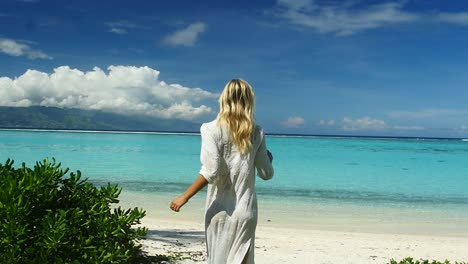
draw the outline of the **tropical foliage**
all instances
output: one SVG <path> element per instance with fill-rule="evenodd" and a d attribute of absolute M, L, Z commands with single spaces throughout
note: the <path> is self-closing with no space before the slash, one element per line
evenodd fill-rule
<path fill-rule="evenodd" d="M 446 260 L 443 262 L 438 261 L 434 260 L 431 261 L 427 260 L 414 260 L 413 258 L 409 257 L 406 258 L 400 261 L 399 262 L 393 259 L 391 260 L 389 264 L 450 264 L 453 262 Z M 454 262 L 452 263 L 455 264 L 468 264 L 468 263 L 464 262 Z"/>
<path fill-rule="evenodd" d="M 0 263 L 136 263 L 141 262 L 141 246 L 136 242 L 147 233 L 146 228 L 132 226 L 139 224 L 145 213 L 141 208 L 125 209 L 110 205 L 117 203 L 121 189 L 116 185 L 108 185 L 99 188 L 90 183 L 86 179 L 82 179 L 80 171 L 66 175 L 69 169 L 61 169 L 61 165 L 54 160 L 50 162 L 46 160 L 39 162 L 31 169 L 22 164 L 20 168 L 14 168 L 12 160 L 7 160 L 5 164 L 0 164 Z"/>

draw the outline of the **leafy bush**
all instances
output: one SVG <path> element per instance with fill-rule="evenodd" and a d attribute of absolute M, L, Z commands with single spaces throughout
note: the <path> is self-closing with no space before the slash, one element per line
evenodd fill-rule
<path fill-rule="evenodd" d="M 135 263 L 141 261 L 141 246 L 135 242 L 147 233 L 147 228 L 132 228 L 132 225 L 139 224 L 141 218 L 145 216 L 145 211 L 137 208 L 124 210 L 119 207 L 112 209 L 110 204 L 117 203 L 121 189 L 116 185 L 108 185 L 98 188 L 81 177 L 80 171 L 70 173 L 68 177 L 64 177 L 69 169 L 62 170 L 55 160 L 50 161 L 37 162 L 33 169 L 27 168 L 23 162 L 21 168 L 14 168 L 12 160 L 7 160 L 4 165 L 0 164 L 0 263 Z"/>
<path fill-rule="evenodd" d="M 391 260 L 389 264 L 451 264 L 451 262 L 447 260 L 446 260 L 443 262 L 438 261 L 434 260 L 433 261 L 425 260 L 413 260 L 413 258 L 409 257 L 408 257 L 398 262 L 393 259 Z M 462 262 L 456 262 L 453 264 L 468 264 L 468 263 Z"/>

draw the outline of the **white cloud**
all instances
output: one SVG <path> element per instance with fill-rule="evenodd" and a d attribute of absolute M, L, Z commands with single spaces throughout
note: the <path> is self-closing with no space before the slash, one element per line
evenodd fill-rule
<path fill-rule="evenodd" d="M 137 28 L 141 28 L 143 26 L 140 26 L 132 22 L 124 20 L 120 21 L 109 22 L 105 24 L 109 27 L 109 32 L 110 32 L 122 35 L 127 34 L 129 29 Z"/>
<path fill-rule="evenodd" d="M 108 73 L 96 67 L 91 71 L 85 72 L 65 66 L 55 68 L 51 74 L 34 70 L 29 70 L 22 75 L 14 79 L 6 77 L 0 77 L 0 106 L 30 106 L 35 105 L 85 109 L 101 110 L 126 114 L 141 114 L 163 118 L 170 118 L 186 120 L 196 120 L 214 114 L 210 107 L 201 103 L 204 100 L 214 100 L 219 95 L 197 88 L 188 88 L 178 84 L 169 84 L 158 79 L 160 72 L 149 67 L 119 66 L 108 66 Z"/>
<path fill-rule="evenodd" d="M 204 32 L 206 28 L 205 24 L 201 22 L 197 22 L 197 23 L 190 24 L 190 25 L 183 29 L 177 31 L 167 36 L 163 39 L 163 43 L 176 46 L 176 45 L 189 46 L 193 46 L 196 42 L 200 33 Z"/>
<path fill-rule="evenodd" d="M 468 115 L 468 110 L 458 109 L 421 109 L 423 110 L 413 111 L 396 111 L 388 113 L 388 116 L 392 118 L 413 119 L 428 119 L 441 118 L 459 116 L 464 116 Z"/>
<path fill-rule="evenodd" d="M 468 12 L 463 12 L 459 13 L 440 13 L 438 17 L 440 21 L 455 24 L 464 25 L 468 25 Z"/>
<path fill-rule="evenodd" d="M 421 126 L 395 126 L 393 127 L 395 130 L 412 131 L 425 130 L 425 128 Z"/>
<path fill-rule="evenodd" d="M 119 34 L 121 35 L 126 34 L 129 32 L 125 29 L 119 28 L 111 28 L 109 31 L 113 33 Z"/>
<path fill-rule="evenodd" d="M 132 22 L 126 20 L 122 20 L 120 21 L 108 22 L 107 25 L 111 27 L 118 27 L 131 28 L 135 28 L 139 27 L 138 25 Z"/>
<path fill-rule="evenodd" d="M 413 22 L 419 19 L 418 15 L 410 12 L 402 11 L 403 3 L 395 2 L 380 3 L 363 8 L 355 8 L 356 2 L 332 2 L 328 4 L 319 4 L 312 0 L 277 0 L 277 6 L 276 15 L 289 21 L 290 23 L 314 29 L 322 33 L 334 33 L 339 36 L 350 35 L 362 31 L 386 26 L 388 25 Z"/>
<path fill-rule="evenodd" d="M 304 124 L 305 122 L 304 118 L 296 116 L 297 117 L 290 117 L 285 121 L 283 123 L 284 126 L 287 127 L 292 128 L 296 128 Z"/>
<path fill-rule="evenodd" d="M 463 125 L 458 128 L 454 130 L 456 130 L 456 132 L 463 134 L 468 134 L 468 125 Z"/>
<path fill-rule="evenodd" d="M 29 45 L 15 41 L 16 40 L 0 38 L 0 52 L 2 52 L 11 56 L 25 56 L 29 58 L 30 59 L 51 59 L 53 58 L 49 56 L 43 52 L 39 50 L 36 50 L 30 47 Z"/>
<path fill-rule="evenodd" d="M 382 120 L 377 119 L 373 119 L 369 117 L 365 117 L 358 119 L 354 119 L 347 117 L 345 117 L 342 122 L 342 126 L 343 130 L 347 131 L 378 130 L 383 130 L 388 128 L 388 125 Z"/>
<path fill-rule="evenodd" d="M 320 120 L 319 123 L 319 125 L 324 126 L 324 125 L 333 126 L 335 125 L 335 120 L 327 120 L 329 121 L 324 120 Z"/>

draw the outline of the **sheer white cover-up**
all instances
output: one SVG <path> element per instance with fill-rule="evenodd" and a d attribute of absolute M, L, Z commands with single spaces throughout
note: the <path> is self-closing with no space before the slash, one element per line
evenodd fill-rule
<path fill-rule="evenodd" d="M 248 154 L 241 154 L 231 139 L 228 128 L 223 125 L 218 126 L 216 120 L 202 125 L 200 130 L 202 139 L 200 159 L 202 164 L 200 173 L 209 182 L 206 202 L 205 225 L 208 255 L 208 264 L 241 264 L 247 253 L 247 263 L 254 264 L 254 241 L 257 222 L 257 200 L 255 190 L 255 168 L 260 177 L 265 180 L 271 179 L 273 175 L 273 168 L 268 155 L 263 131 L 260 126 L 256 126 L 252 140 L 252 146 Z"/>

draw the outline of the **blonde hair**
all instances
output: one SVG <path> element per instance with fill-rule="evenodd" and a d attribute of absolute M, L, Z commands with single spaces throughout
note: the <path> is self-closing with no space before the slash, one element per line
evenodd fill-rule
<path fill-rule="evenodd" d="M 218 125 L 223 122 L 228 126 L 230 133 L 235 144 L 242 154 L 246 154 L 252 146 L 251 139 L 255 127 L 254 114 L 255 96 L 252 87 L 245 81 L 241 79 L 233 79 L 227 83 L 219 99 L 220 109 L 217 119 Z"/>

